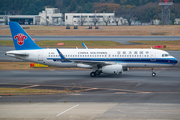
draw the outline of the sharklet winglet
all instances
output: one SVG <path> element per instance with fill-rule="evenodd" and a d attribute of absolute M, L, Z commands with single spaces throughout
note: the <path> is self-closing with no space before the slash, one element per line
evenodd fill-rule
<path fill-rule="evenodd" d="M 83 47 L 86 49 L 88 49 L 88 47 L 82 42 Z"/>
<path fill-rule="evenodd" d="M 63 54 L 56 48 L 57 51 L 60 57 L 63 61 L 69 61 L 69 60 L 65 58 Z"/>

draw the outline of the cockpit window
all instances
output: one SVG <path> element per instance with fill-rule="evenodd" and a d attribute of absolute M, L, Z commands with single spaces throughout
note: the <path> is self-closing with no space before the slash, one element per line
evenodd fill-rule
<path fill-rule="evenodd" d="M 170 54 L 162 54 L 162 57 L 166 57 L 171 56 Z"/>

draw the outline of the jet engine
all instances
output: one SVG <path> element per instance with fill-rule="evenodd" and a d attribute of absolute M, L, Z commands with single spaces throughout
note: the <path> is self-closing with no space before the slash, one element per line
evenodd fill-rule
<path fill-rule="evenodd" d="M 103 67 L 102 68 L 102 72 L 108 74 L 118 74 L 123 72 L 122 65 L 108 65 Z"/>

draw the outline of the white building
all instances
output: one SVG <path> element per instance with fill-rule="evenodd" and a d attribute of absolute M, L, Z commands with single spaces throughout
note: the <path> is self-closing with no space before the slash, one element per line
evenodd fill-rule
<path fill-rule="evenodd" d="M 7 16 L 5 15 L 0 15 L 0 25 L 6 25 L 7 23 Z"/>
<path fill-rule="evenodd" d="M 157 20 L 153 20 L 153 24 L 155 25 L 159 25 L 160 24 L 160 20 L 156 19 Z"/>
<path fill-rule="evenodd" d="M 40 24 L 43 25 L 62 25 L 62 13 L 59 12 L 61 11 L 57 8 L 45 8 L 45 11 L 43 11 L 39 13 L 40 19 Z"/>
<path fill-rule="evenodd" d="M 180 18 L 176 18 L 174 22 L 175 25 L 180 25 Z"/>
<path fill-rule="evenodd" d="M 37 15 L 7 15 L 7 18 L 8 22 L 13 21 L 15 21 L 19 23 L 19 24 L 26 25 L 38 25 L 40 21 L 39 18 L 39 16 Z"/>
<path fill-rule="evenodd" d="M 96 25 L 106 25 L 106 24 L 107 20 L 108 22 L 107 24 L 110 25 L 116 25 L 116 23 L 114 19 L 115 15 L 114 13 L 65 13 L 65 25 L 69 24 L 70 25 L 94 25 L 94 21 L 97 21 Z M 120 22 L 120 17 L 118 20 L 119 24 Z"/>

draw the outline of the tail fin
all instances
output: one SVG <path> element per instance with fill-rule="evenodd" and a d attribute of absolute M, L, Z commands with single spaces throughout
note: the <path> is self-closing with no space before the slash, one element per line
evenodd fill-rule
<path fill-rule="evenodd" d="M 9 22 L 9 24 L 13 40 L 14 44 L 16 50 L 23 50 L 42 49 L 42 48 L 37 45 L 31 38 L 23 29 L 17 22 Z"/>

